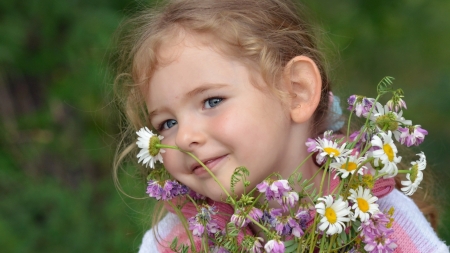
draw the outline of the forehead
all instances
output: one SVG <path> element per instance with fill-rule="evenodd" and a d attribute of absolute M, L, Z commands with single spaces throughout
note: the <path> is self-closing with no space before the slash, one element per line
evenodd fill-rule
<path fill-rule="evenodd" d="M 147 86 L 144 90 L 144 94 L 147 104 L 149 110 L 162 104 L 169 99 L 175 99 L 204 84 L 235 84 L 245 82 L 249 82 L 250 76 L 249 70 L 245 64 L 231 57 L 226 56 L 213 47 L 204 42 L 204 38 L 200 38 L 187 34 L 160 47 L 158 54 L 160 64 L 155 69 Z"/>
<path fill-rule="evenodd" d="M 226 56 L 215 48 L 205 42 L 200 38 L 187 34 L 185 37 L 166 44 L 158 50 L 159 63 L 154 72 L 150 80 L 150 89 L 157 84 L 167 81 L 171 82 L 175 81 L 182 83 L 185 78 L 191 78 L 190 81 L 203 82 L 210 82 L 216 79 L 227 79 L 232 78 L 232 74 L 239 69 L 241 72 L 244 64 L 230 57 Z"/>

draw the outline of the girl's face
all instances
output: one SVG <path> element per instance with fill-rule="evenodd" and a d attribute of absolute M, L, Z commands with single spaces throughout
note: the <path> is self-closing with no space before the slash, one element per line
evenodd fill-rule
<path fill-rule="evenodd" d="M 264 87 L 265 84 L 260 74 L 252 72 L 240 62 L 224 56 L 213 49 L 198 42 L 195 38 L 187 36 L 181 43 L 163 46 L 160 51 L 160 56 L 171 61 L 156 69 L 145 93 L 147 106 L 150 114 L 151 123 L 164 137 L 162 144 L 175 145 L 186 151 L 191 152 L 207 165 L 229 192 L 231 176 L 236 167 L 245 166 L 250 170 L 250 190 L 273 172 L 286 173 L 295 169 L 302 159 L 300 154 L 305 148 L 304 142 L 306 137 L 299 134 L 298 127 L 294 127 L 288 112 L 277 97 L 255 87 L 251 82 L 251 78 Z M 226 196 L 213 179 L 193 158 L 177 150 L 167 149 L 163 155 L 165 167 L 175 178 L 195 191 L 217 201 L 224 201 Z M 235 188 L 238 194 L 243 192 L 242 182 Z M 306 126 L 300 133 L 305 133 Z"/>

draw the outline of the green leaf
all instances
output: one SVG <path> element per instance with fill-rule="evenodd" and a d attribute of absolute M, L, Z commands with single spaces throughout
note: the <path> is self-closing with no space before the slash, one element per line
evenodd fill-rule
<path fill-rule="evenodd" d="M 178 237 L 175 237 L 172 242 L 170 246 L 170 249 L 175 251 L 177 247 L 178 241 Z"/>
<path fill-rule="evenodd" d="M 295 252 L 297 250 L 298 244 L 295 240 L 291 240 L 283 242 L 284 244 L 285 249 L 285 253 Z"/>
<path fill-rule="evenodd" d="M 234 196 L 234 194 L 235 190 L 234 190 L 237 183 L 242 180 L 243 182 L 244 180 L 244 187 L 245 185 L 246 177 L 250 176 L 249 175 L 249 172 L 247 168 L 243 166 L 240 166 L 235 169 L 232 175 L 230 184 L 231 186 L 231 191 Z"/>
<path fill-rule="evenodd" d="M 392 92 L 392 85 L 394 78 L 389 76 L 386 76 L 378 83 L 377 87 L 377 91 L 378 95 L 382 95 L 388 92 Z"/>
<path fill-rule="evenodd" d="M 299 173 L 297 178 L 297 182 L 300 182 L 302 178 L 303 174 L 302 176 L 302 173 Z"/>

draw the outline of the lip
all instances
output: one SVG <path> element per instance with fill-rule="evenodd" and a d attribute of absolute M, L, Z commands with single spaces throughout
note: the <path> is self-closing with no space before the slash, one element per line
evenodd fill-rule
<path fill-rule="evenodd" d="M 216 165 L 220 163 L 222 161 L 228 156 L 226 155 L 222 155 L 224 156 L 212 157 L 214 158 L 205 159 L 201 160 L 203 164 L 204 164 L 212 171 Z M 198 163 L 196 163 L 191 166 L 191 170 L 193 174 L 199 175 L 208 174 L 208 172 Z"/>

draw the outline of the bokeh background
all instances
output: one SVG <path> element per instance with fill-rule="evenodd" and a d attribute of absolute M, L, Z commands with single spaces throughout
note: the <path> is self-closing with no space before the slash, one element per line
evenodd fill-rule
<path fill-rule="evenodd" d="M 118 135 L 118 116 L 112 103 L 112 76 L 108 61 L 112 46 L 112 35 L 122 20 L 139 7 L 152 2 L 121 0 L 43 0 L 0 1 L 0 248 L 0 252 L 136 252 L 143 234 L 150 225 L 152 202 L 147 199 L 133 199 L 117 192 L 112 179 L 112 162 Z M 379 80 L 386 75 L 396 77 L 395 84 L 405 91 L 408 109 L 403 115 L 430 132 L 421 148 L 426 153 L 436 175 L 436 185 L 439 190 L 437 201 L 444 206 L 438 235 L 450 243 L 450 211 L 446 211 L 450 190 L 448 166 L 450 162 L 450 115 L 450 0 L 347 1 L 307 0 L 306 4 L 312 17 L 321 28 L 335 92 L 344 99 L 353 93 L 372 95 Z M 136 179 L 131 172 L 118 175 L 125 191 L 132 196 L 144 197 L 145 181 Z"/>

